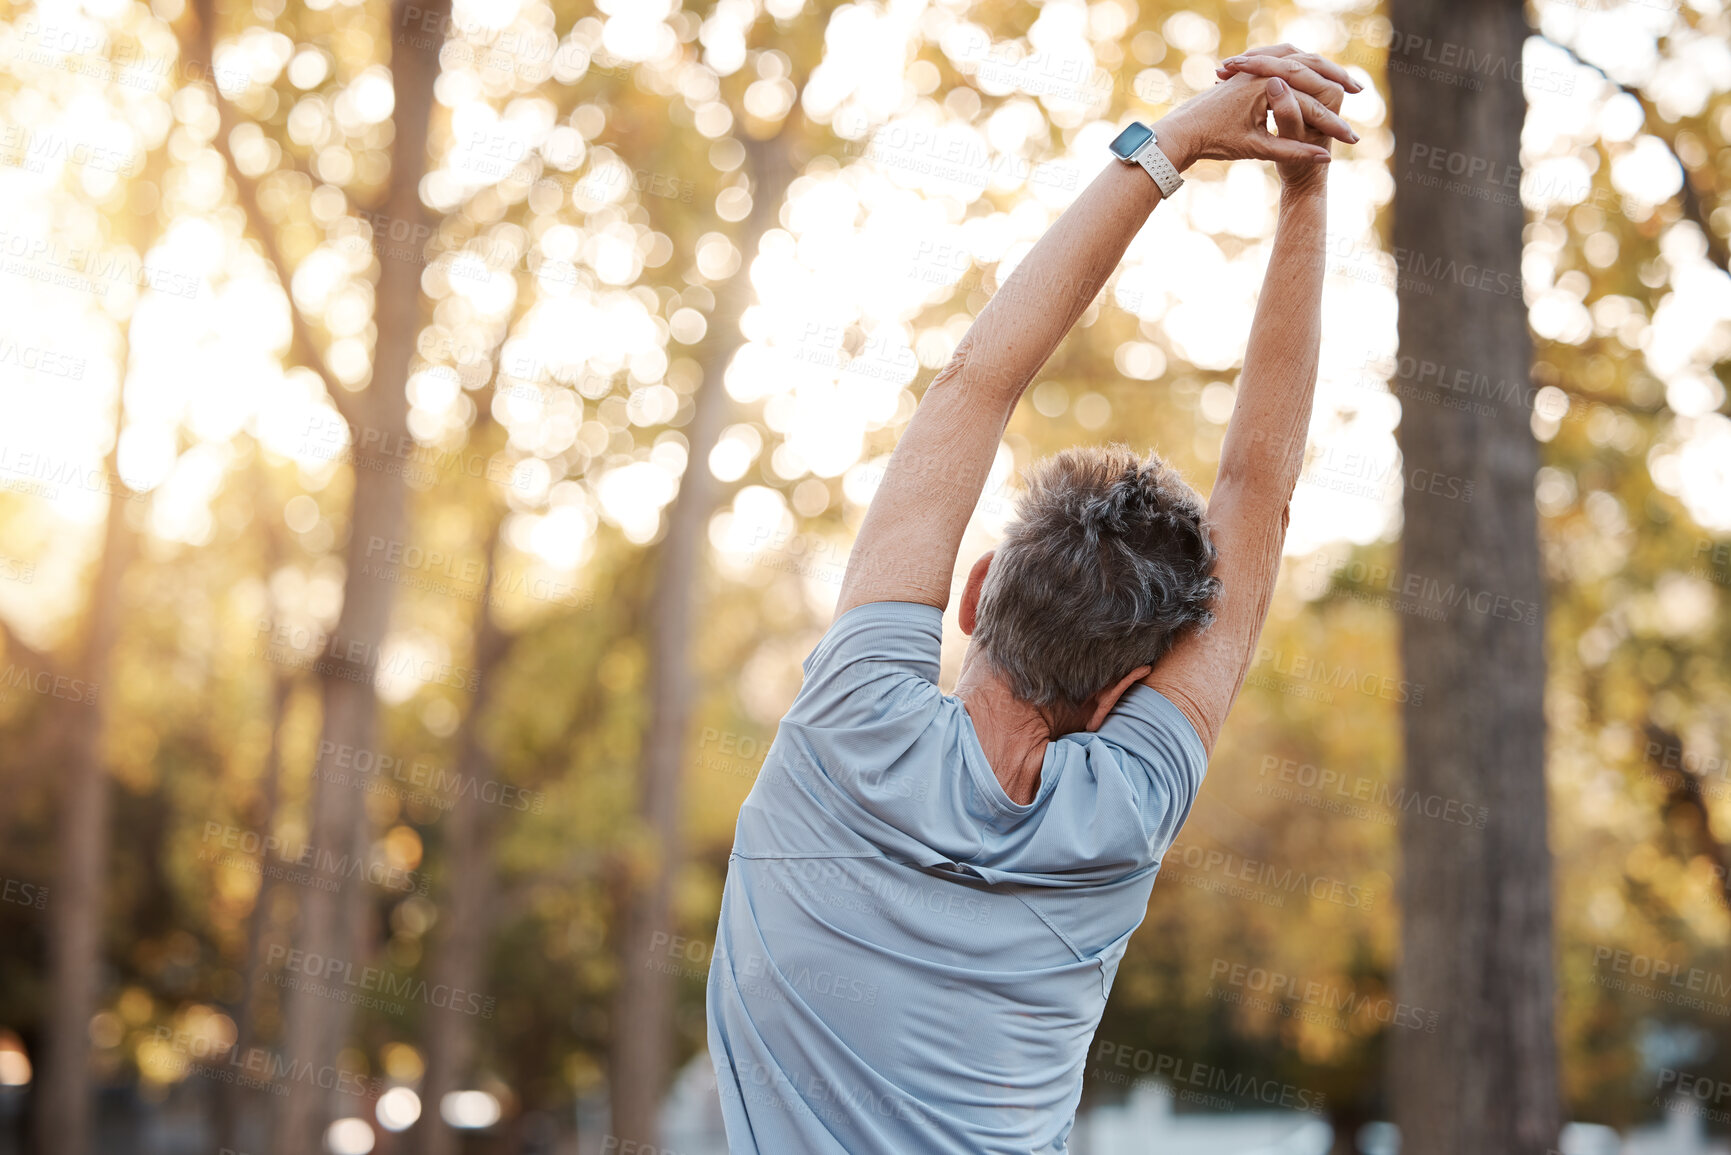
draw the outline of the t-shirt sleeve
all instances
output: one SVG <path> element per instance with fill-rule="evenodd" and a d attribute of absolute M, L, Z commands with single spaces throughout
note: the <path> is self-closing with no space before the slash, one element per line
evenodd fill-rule
<path fill-rule="evenodd" d="M 778 823 L 778 846 L 840 850 L 862 843 L 917 863 L 957 859 L 979 847 L 977 821 L 968 814 L 967 774 L 959 759 L 949 758 L 946 699 L 937 684 L 943 615 L 937 608 L 915 603 L 880 602 L 855 607 L 840 616 L 804 663 L 805 684 L 784 718 L 764 774 L 760 775 L 752 797 Z"/>
<path fill-rule="evenodd" d="M 1135 798 L 1142 831 L 1155 858 L 1164 853 L 1186 820 L 1206 771 L 1207 753 L 1193 725 L 1172 701 L 1151 688 L 1139 683 L 1132 685 L 1110 713 L 1095 736 L 1112 748 Z"/>
<path fill-rule="evenodd" d="M 797 725 L 827 729 L 845 729 L 880 722 L 897 701 L 912 695 L 923 698 L 937 691 L 942 633 L 942 611 L 933 606 L 903 602 L 877 602 L 858 606 L 839 616 L 802 665 L 806 681 L 784 719 Z"/>

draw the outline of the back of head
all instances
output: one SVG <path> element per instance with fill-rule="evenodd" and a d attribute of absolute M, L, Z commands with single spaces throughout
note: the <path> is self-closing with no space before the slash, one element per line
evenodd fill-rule
<path fill-rule="evenodd" d="M 1201 500 L 1179 475 L 1152 453 L 1143 459 L 1124 446 L 1070 449 L 1036 464 L 1030 471 L 1029 486 L 989 568 L 978 602 L 973 639 L 1019 699 L 1041 708 L 1073 709 L 1140 666 L 1156 663 L 1186 629 L 1207 626 L 1219 582 L 1212 575 L 1216 554 L 1207 532 Z"/>

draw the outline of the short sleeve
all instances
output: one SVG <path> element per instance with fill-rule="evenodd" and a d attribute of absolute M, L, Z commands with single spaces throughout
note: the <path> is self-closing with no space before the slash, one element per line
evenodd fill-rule
<path fill-rule="evenodd" d="M 857 606 L 839 617 L 803 664 L 805 683 L 785 717 L 741 817 L 735 852 L 828 855 L 866 849 L 923 864 L 954 860 L 978 847 L 977 822 L 967 814 L 968 776 L 955 750 L 954 715 L 957 711 L 938 688 L 942 611 L 922 604 L 883 602 Z"/>
<path fill-rule="evenodd" d="M 802 665 L 806 681 L 784 720 L 801 726 L 841 729 L 880 721 L 892 700 L 913 692 L 923 697 L 937 689 L 942 637 L 942 611 L 933 606 L 904 602 L 874 602 L 852 608 L 837 619 Z"/>
<path fill-rule="evenodd" d="M 1206 771 L 1207 753 L 1193 725 L 1172 701 L 1150 687 L 1139 683 L 1130 686 L 1095 735 L 1115 748 L 1136 799 L 1143 830 L 1156 857 L 1164 853 L 1187 818 Z"/>

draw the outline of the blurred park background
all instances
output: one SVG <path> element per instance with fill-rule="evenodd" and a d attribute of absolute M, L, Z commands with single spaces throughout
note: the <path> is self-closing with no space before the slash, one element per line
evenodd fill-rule
<path fill-rule="evenodd" d="M 1096 171 L 1125 119 L 1156 120 L 1246 46 L 1288 41 L 1342 60 L 1367 87 L 1344 110 L 1363 141 L 1334 159 L 1319 401 L 1279 590 L 1253 672 L 1117 978 L 1087 1073 L 1075 1151 L 1393 1152 L 1390 1056 L 1466 1013 L 1400 986 L 1402 919 L 1422 910 L 1438 860 L 1523 822 L 1540 861 L 1483 865 L 1552 898 L 1555 940 L 1531 939 L 1569 1153 L 1714 1151 L 1731 1118 L 1731 422 L 1731 18 L 1721 0 L 1543 0 L 1513 12 L 1512 52 L 1487 59 L 1364 2 L 957 0 L 598 0 L 58 1 L 0 7 L 0 1153 L 717 1152 L 703 1029 L 703 981 L 736 813 L 832 609 L 855 527 L 918 396 L 998 284 Z M 1202 163 L 1152 221 L 1017 411 L 962 553 L 963 568 L 1001 532 L 1028 462 L 1076 441 L 1153 446 L 1207 490 L 1271 237 L 1278 188 L 1267 166 Z M 1538 807 L 1412 784 L 1406 734 L 1421 706 L 1435 717 L 1471 689 L 1542 704 Z M 1441 357 L 1401 346 L 1405 323 L 1462 283 L 1421 240 L 1438 204 L 1460 221 L 1515 220 L 1508 266 L 1466 274 L 1530 346 L 1530 372 L 1485 372 L 1476 322 Z M 1498 554 L 1533 557 L 1534 590 L 1464 585 L 1402 558 L 1427 527 L 1415 491 L 1467 526 L 1500 508 L 1473 470 L 1514 432 L 1532 458 L 1513 504 L 1537 523 Z M 1394 120 L 1436 92 L 1509 90 L 1484 151 L 1396 137 Z M 1410 668 L 1424 637 L 1526 637 L 1538 664 L 1481 664 L 1443 682 Z M 1414 469 L 1409 431 L 1440 421 L 1500 432 L 1459 467 Z M 951 609 L 945 676 L 963 648 Z"/>

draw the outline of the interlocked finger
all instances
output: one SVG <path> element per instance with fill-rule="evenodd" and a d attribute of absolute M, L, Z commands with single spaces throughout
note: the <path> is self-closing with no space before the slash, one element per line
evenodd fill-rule
<path fill-rule="evenodd" d="M 1291 89 L 1304 120 L 1311 128 L 1347 143 L 1356 143 L 1359 139 L 1358 135 L 1342 117 L 1313 96 Z"/>
<path fill-rule="evenodd" d="M 1265 158 L 1281 162 L 1306 161 L 1325 162 L 1329 159 L 1326 146 L 1308 142 L 1305 138 L 1309 135 L 1299 94 L 1278 77 L 1265 80 L 1265 95 L 1279 131 L 1278 135 L 1268 134 L 1262 143 Z"/>
<path fill-rule="evenodd" d="M 1244 72 L 1264 77 L 1278 77 L 1297 90 L 1316 98 L 1331 110 L 1339 110 L 1346 94 L 1343 86 L 1327 76 L 1314 70 L 1296 57 L 1278 57 L 1259 54 L 1236 58 L 1224 62 L 1221 70 L 1229 75 Z"/>
<path fill-rule="evenodd" d="M 1298 63 L 1341 86 L 1344 92 L 1362 92 L 1362 87 L 1342 65 L 1316 54 L 1299 50 L 1289 44 L 1284 44 L 1250 49 L 1223 62 L 1222 71 L 1230 71 L 1230 66 L 1252 57 L 1272 57 Z"/>

